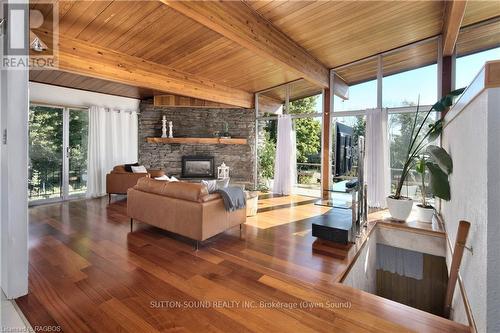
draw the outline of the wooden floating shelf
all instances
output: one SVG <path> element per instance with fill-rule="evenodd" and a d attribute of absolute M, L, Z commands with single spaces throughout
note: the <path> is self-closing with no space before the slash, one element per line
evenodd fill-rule
<path fill-rule="evenodd" d="M 242 145 L 247 144 L 247 139 L 243 138 L 228 138 L 230 139 L 222 138 L 187 138 L 189 137 L 183 138 L 166 138 L 154 137 L 150 137 L 146 139 L 148 143 L 159 143 L 182 144 L 231 144 Z"/>

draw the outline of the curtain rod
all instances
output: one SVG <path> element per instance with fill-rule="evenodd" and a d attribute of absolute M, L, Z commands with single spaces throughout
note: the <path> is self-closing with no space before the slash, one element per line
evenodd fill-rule
<path fill-rule="evenodd" d="M 140 114 L 140 112 L 133 110 L 122 110 L 114 108 L 110 108 L 104 107 L 105 108 L 105 112 L 112 112 L 110 111 L 121 113 L 121 112 L 133 114 L 132 113 Z"/>
<path fill-rule="evenodd" d="M 34 101 L 30 101 L 30 104 L 40 106 L 50 107 L 59 108 L 63 108 L 82 109 L 87 109 L 90 107 L 86 106 L 69 105 L 65 104 L 55 104 L 40 102 Z"/>
<path fill-rule="evenodd" d="M 30 101 L 30 105 L 58 108 L 62 109 L 66 108 L 71 109 L 85 110 L 89 110 L 91 106 L 79 106 L 75 105 L 59 104 L 43 103 L 45 102 Z M 120 112 L 122 111 L 131 113 L 134 112 L 138 114 L 141 112 L 137 111 L 128 109 L 124 110 L 122 110 L 115 108 L 103 107 L 105 110 L 105 112 L 113 111 Z"/>

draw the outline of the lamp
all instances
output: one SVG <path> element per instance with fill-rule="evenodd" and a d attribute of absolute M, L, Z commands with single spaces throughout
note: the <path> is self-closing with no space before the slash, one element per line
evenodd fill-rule
<path fill-rule="evenodd" d="M 229 178 L 229 172 L 230 168 L 223 162 L 217 169 L 218 170 L 217 175 L 218 173 L 218 179 L 225 179 Z"/>

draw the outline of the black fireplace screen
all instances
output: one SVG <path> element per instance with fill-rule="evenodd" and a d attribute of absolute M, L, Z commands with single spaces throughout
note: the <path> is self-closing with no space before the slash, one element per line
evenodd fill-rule
<path fill-rule="evenodd" d="M 214 161 L 214 157 L 200 156 L 184 156 L 182 159 L 182 178 L 215 178 Z"/>

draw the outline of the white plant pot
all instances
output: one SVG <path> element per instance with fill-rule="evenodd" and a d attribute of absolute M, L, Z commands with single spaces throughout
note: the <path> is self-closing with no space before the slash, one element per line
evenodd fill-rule
<path fill-rule="evenodd" d="M 434 208 L 424 208 L 419 205 L 417 205 L 416 209 L 417 219 L 419 222 L 432 223 L 432 219 L 434 214 Z"/>
<path fill-rule="evenodd" d="M 395 199 L 387 196 L 387 205 L 392 218 L 397 220 L 406 221 L 410 214 L 413 206 L 413 199 L 407 198 Z"/>

